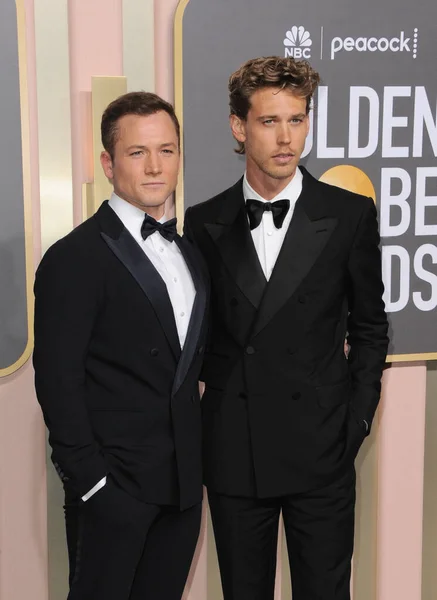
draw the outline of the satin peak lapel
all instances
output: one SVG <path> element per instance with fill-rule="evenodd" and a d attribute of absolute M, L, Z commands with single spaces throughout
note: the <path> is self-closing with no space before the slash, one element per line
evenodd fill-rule
<path fill-rule="evenodd" d="M 172 395 L 175 395 L 187 374 L 197 350 L 202 327 L 204 321 L 207 302 L 207 283 L 202 273 L 200 265 L 195 254 L 195 250 L 190 242 L 187 238 L 178 236 L 175 240 L 189 269 L 196 290 L 196 294 L 193 305 L 187 334 L 176 372 L 173 386 Z"/>
<path fill-rule="evenodd" d="M 255 249 L 250 231 L 245 208 L 241 181 L 230 190 L 225 202 L 222 212 L 216 223 L 205 223 L 205 227 L 216 246 L 227 269 L 241 291 L 256 309 L 260 306 L 267 282 Z"/>
<path fill-rule="evenodd" d="M 127 230 L 123 227 L 119 237 L 115 239 L 106 233 L 102 231 L 101 235 L 104 240 L 112 251 L 131 274 L 140 286 L 150 302 L 163 329 L 176 360 L 178 362 L 181 352 L 180 345 L 173 310 L 166 286 L 164 282 L 150 261 L 137 243 Z M 113 210 L 108 207 L 108 210 Z"/>

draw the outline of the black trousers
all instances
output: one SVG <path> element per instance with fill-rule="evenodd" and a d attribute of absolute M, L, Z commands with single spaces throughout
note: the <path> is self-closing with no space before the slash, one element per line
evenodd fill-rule
<path fill-rule="evenodd" d="M 270 499 L 247 498 L 227 496 L 208 491 L 209 501 L 219 561 L 224 600 L 273 600 L 274 594 L 279 517 L 282 510 L 291 571 L 293 600 L 350 600 L 350 586 L 351 560 L 353 551 L 355 495 L 355 471 L 351 470 L 346 476 L 324 488 L 305 493 Z"/>
<path fill-rule="evenodd" d="M 65 513 L 70 569 L 70 591 L 67 600 L 180 600 L 182 595 L 191 564 L 200 530 L 201 512 L 200 504 L 181 512 L 177 507 L 152 505 L 143 503 L 127 494 L 108 478 L 107 485 L 84 503 L 66 495 Z"/>

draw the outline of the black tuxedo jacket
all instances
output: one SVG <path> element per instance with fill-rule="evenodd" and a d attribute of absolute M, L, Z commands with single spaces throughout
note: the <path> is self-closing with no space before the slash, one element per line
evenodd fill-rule
<path fill-rule="evenodd" d="M 164 282 L 139 246 L 110 207 L 106 201 L 95 215 L 50 248 L 38 268 L 35 286 L 35 344 L 34 359 L 36 390 L 50 435 L 53 461 L 65 484 L 81 496 L 87 492 L 109 472 L 128 493 L 148 503 L 178 505 L 183 509 L 202 500 L 201 447 L 201 424 L 198 378 L 204 351 L 208 276 L 198 252 L 186 238 L 177 237 L 176 241 L 190 270 L 196 290 L 196 295 L 184 348 L 181 352 L 172 305 Z"/>
<path fill-rule="evenodd" d="M 351 466 L 366 432 L 364 420 L 370 425 L 380 397 L 380 382 L 388 345 L 386 316 L 382 299 L 383 290 L 376 211 L 372 200 L 320 182 L 303 169 L 303 189 L 270 280 L 266 281 L 250 234 L 242 190 L 242 181 L 210 200 L 187 210 L 185 221 L 185 233 L 198 245 L 207 263 L 212 283 L 211 305 L 212 321 L 202 375 L 207 387 L 202 404 L 204 430 L 204 460 L 206 484 L 217 492 L 233 495 L 273 497 L 325 486 L 336 474 Z M 348 360 L 343 352 L 346 334 L 351 348 Z"/>

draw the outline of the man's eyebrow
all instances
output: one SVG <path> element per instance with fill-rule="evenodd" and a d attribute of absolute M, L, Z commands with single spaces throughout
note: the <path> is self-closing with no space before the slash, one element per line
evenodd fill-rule
<path fill-rule="evenodd" d="M 138 144 L 134 144 L 125 149 L 128 151 L 136 149 L 146 150 L 148 147 L 144 145 Z M 172 142 L 165 142 L 159 146 L 160 148 L 173 147 L 177 147 L 176 143 Z"/>
<path fill-rule="evenodd" d="M 274 119 L 278 118 L 278 115 L 271 114 L 273 115 L 262 115 L 257 118 L 257 120 L 263 120 Z M 300 112 L 301 113 L 292 114 L 290 118 L 293 119 L 300 118 L 304 118 L 306 115 L 306 113 Z"/>

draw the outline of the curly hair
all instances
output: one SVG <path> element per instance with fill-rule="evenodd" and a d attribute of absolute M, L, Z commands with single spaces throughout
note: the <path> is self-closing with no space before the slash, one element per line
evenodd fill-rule
<path fill-rule="evenodd" d="M 235 115 L 241 119 L 246 120 L 250 107 L 251 96 L 259 89 L 270 87 L 285 89 L 306 100 L 306 110 L 308 115 L 310 109 L 312 97 L 320 80 L 320 76 L 310 65 L 307 61 L 297 61 L 291 57 L 269 56 L 271 57 L 261 57 L 249 60 L 230 76 L 228 85 L 229 95 L 230 114 Z M 245 148 L 244 143 L 238 142 L 239 148 L 234 151 L 239 154 L 245 154 Z"/>

